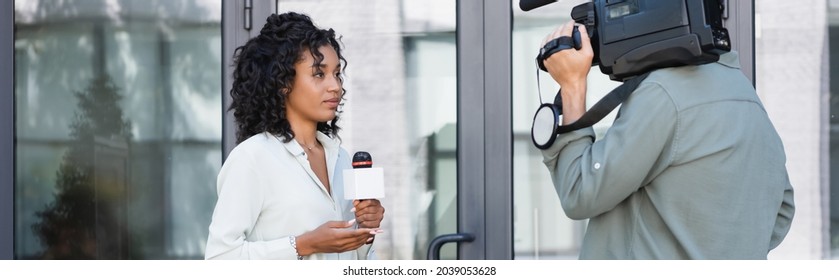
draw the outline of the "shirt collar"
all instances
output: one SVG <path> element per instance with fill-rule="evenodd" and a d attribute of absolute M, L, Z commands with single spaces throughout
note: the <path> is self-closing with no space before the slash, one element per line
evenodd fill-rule
<path fill-rule="evenodd" d="M 330 153 L 337 154 L 337 149 L 338 149 L 340 145 L 337 139 L 331 137 L 319 131 L 316 132 L 316 137 L 318 141 L 319 141 L 326 151 Z"/>
<path fill-rule="evenodd" d="M 725 66 L 732 68 L 740 69 L 739 54 L 735 51 L 731 51 L 720 55 L 718 62 L 719 63 Z"/>
<path fill-rule="evenodd" d="M 316 131 L 316 139 L 320 142 L 324 149 L 327 154 L 337 154 L 337 150 L 340 145 L 337 139 L 334 139 L 319 131 Z M 301 156 L 305 155 L 305 150 L 298 142 L 294 140 L 286 142 L 282 141 L 282 139 L 278 137 L 277 139 L 279 140 L 288 152 L 295 156 Z"/>
<path fill-rule="evenodd" d="M 324 148 L 327 171 L 327 176 L 333 189 L 336 188 L 335 174 L 336 165 L 339 155 L 340 143 L 336 140 L 319 131 L 316 134 L 316 138 Z M 294 140 L 286 142 L 282 141 L 278 136 L 277 139 L 282 145 L 296 160 L 303 168 L 317 186 L 335 203 L 334 199 L 311 168 L 304 149 L 298 142 Z"/>

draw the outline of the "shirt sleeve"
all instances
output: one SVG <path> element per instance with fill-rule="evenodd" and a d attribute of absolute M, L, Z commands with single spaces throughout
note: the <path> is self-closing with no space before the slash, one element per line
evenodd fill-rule
<path fill-rule="evenodd" d="M 795 210 L 794 201 L 794 195 L 792 187 L 788 182 L 787 187 L 784 191 L 784 196 L 776 220 L 770 242 L 769 250 L 776 248 L 783 240 L 788 233 L 790 229 Z"/>
<path fill-rule="evenodd" d="M 647 184 L 667 166 L 672 159 L 672 154 L 665 151 L 670 143 L 676 139 L 675 131 L 678 124 L 677 110 L 669 95 L 659 84 L 652 82 L 643 82 L 633 93 L 627 101 L 623 104 L 619 118 L 615 121 L 602 140 L 595 142 L 594 131 L 591 127 L 558 135 L 554 145 L 543 151 L 544 162 L 549 170 L 563 209 L 570 219 L 585 219 L 594 217 L 610 210 L 640 188 Z"/>
<path fill-rule="evenodd" d="M 252 231 L 260 214 L 263 203 L 264 182 L 258 175 L 251 156 L 244 151 L 233 152 L 226 161 L 219 174 L 217 182 L 218 199 L 213 214 L 205 254 L 205 259 L 296 259 L 297 251 L 292 247 L 288 236 L 284 236 L 274 240 L 250 242 L 246 238 Z"/>

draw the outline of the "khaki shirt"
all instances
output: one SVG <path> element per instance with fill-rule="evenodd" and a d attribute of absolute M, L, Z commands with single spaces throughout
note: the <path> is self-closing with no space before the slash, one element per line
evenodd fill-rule
<path fill-rule="evenodd" d="M 618 117 L 602 139 L 595 142 L 594 129 L 588 128 L 559 135 L 554 145 L 543 152 L 544 162 L 549 169 L 564 211 L 571 219 L 590 219 L 582 246 L 580 259 L 765 259 L 769 251 L 779 245 L 789 230 L 794 211 L 793 192 L 785 166 L 785 155 L 782 143 L 751 83 L 740 71 L 737 54 L 732 52 L 722 55 L 719 62 L 702 65 L 660 69 L 653 72 L 639 86 L 622 106 Z"/>

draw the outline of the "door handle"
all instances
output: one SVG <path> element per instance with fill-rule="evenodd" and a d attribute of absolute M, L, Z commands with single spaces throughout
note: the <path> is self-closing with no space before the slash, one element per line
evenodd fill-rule
<path fill-rule="evenodd" d="M 461 242 L 471 242 L 475 239 L 474 235 L 466 233 L 457 233 L 453 234 L 439 235 L 430 242 L 427 254 L 427 260 L 440 260 L 440 251 L 442 246 L 447 243 L 454 242 L 460 243 Z"/>

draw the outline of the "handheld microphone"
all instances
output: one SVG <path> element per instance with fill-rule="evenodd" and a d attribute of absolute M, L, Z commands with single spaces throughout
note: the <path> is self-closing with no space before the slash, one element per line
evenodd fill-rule
<path fill-rule="evenodd" d="M 352 164 L 353 168 L 371 168 L 373 163 L 372 160 L 371 156 L 368 152 L 360 151 L 355 153 L 353 157 Z"/>
<path fill-rule="evenodd" d="M 372 167 L 372 158 L 368 152 L 360 151 L 354 154 L 352 163 L 353 169 L 346 169 L 343 171 L 344 187 L 344 198 L 348 200 L 379 199 L 384 197 L 384 187 L 383 168 Z"/>

